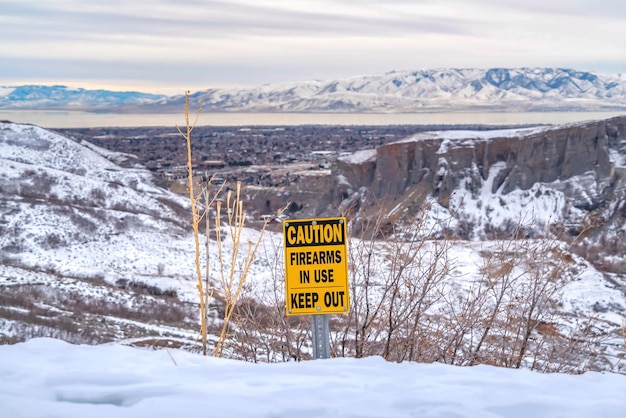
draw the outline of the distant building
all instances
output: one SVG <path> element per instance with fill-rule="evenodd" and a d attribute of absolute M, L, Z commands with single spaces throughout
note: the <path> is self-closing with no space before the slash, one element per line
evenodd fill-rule
<path fill-rule="evenodd" d="M 198 164 L 198 168 L 201 169 L 207 170 L 224 168 L 226 165 L 225 161 L 220 160 L 205 160 L 199 163 Z"/>

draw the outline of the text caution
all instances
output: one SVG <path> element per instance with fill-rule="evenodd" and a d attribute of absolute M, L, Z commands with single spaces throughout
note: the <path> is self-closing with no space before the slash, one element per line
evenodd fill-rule
<path fill-rule="evenodd" d="M 350 309 L 348 286 L 347 247 L 346 224 L 345 218 L 340 218 L 330 218 L 283 221 L 284 240 L 286 297 L 286 312 L 287 316 L 296 315 L 348 313 Z"/>

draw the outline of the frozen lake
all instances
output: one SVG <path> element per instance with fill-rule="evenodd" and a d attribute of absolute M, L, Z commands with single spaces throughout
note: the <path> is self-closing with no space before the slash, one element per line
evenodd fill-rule
<path fill-rule="evenodd" d="M 392 113 L 386 114 L 314 113 L 201 113 L 198 125 L 213 126 L 247 126 L 334 125 L 392 125 L 461 124 L 505 125 L 526 124 L 557 124 L 602 119 L 626 114 L 625 112 L 457 112 L 453 113 Z M 98 113 L 74 111 L 6 111 L 0 111 L 0 120 L 9 120 L 13 122 L 34 124 L 47 128 L 78 128 L 114 126 L 121 127 L 166 126 L 184 125 L 184 113 L 152 114 L 130 114 Z"/>

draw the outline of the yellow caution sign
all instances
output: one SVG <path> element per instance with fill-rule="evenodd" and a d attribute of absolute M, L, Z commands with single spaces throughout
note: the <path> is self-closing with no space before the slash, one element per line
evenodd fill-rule
<path fill-rule="evenodd" d="M 348 284 L 346 218 L 327 218 L 283 221 L 285 266 L 286 300 L 286 312 L 288 316 L 297 315 L 349 313 L 350 307 Z"/>

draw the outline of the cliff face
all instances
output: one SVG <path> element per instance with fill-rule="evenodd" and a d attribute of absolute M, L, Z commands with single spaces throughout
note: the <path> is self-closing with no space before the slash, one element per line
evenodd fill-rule
<path fill-rule="evenodd" d="M 579 211 L 588 212 L 612 205 L 624 209 L 624 173 L 626 165 L 626 116 L 611 119 L 558 126 L 494 131 L 446 131 L 423 133 L 365 152 L 338 159 L 335 169 L 335 182 L 327 199 L 320 199 L 330 204 L 319 215 L 330 214 L 338 208 L 360 220 L 383 215 L 389 223 L 411 220 L 434 205 L 450 211 L 449 216 L 461 219 L 463 208 L 469 216 L 477 217 L 468 222 L 485 224 L 477 218 L 483 216 L 497 229 L 507 215 L 513 223 L 520 212 L 507 196 L 518 196 L 516 203 L 525 198 L 523 205 L 537 212 L 537 202 L 532 203 L 533 195 L 542 202 L 547 217 L 569 223 L 576 208 L 578 218 L 584 215 Z M 471 199 L 475 200 L 474 211 L 470 213 L 466 203 Z M 484 207 L 495 196 L 499 197 L 498 204 Z M 493 215 L 499 211 L 506 216 Z"/>

